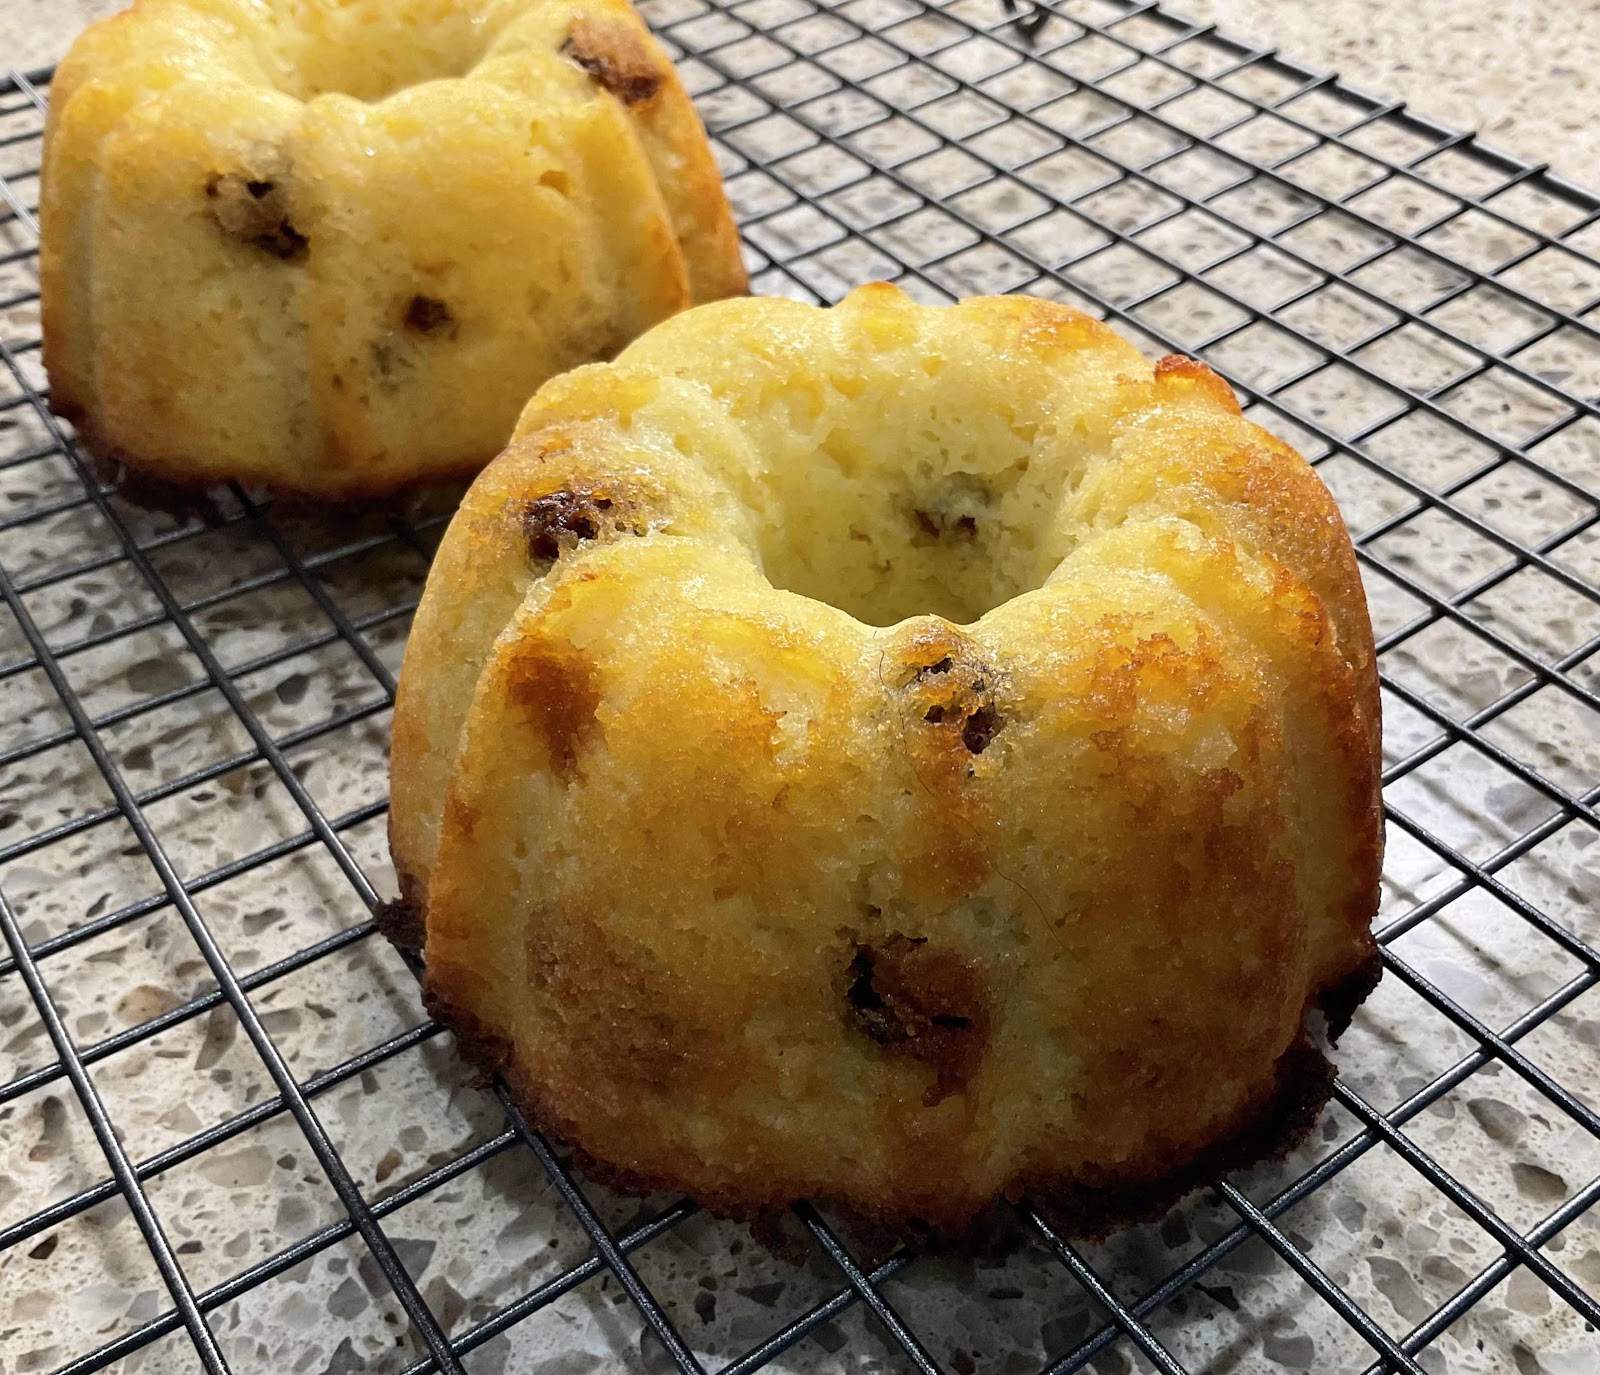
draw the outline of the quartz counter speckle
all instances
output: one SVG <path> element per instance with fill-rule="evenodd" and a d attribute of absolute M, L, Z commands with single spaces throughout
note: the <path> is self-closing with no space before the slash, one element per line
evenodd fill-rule
<path fill-rule="evenodd" d="M 1213 24 L 1229 37 L 1280 50 L 1286 58 L 1341 75 L 1353 87 L 1386 97 L 1406 100 L 1416 112 L 1454 129 L 1480 131 L 1487 144 L 1531 162 L 1549 162 L 1556 173 L 1585 186 L 1600 180 L 1600 0 L 1408 0 L 1403 5 L 1376 0 L 1323 0 L 1318 4 L 1273 0 L 1178 0 L 1165 8 L 1175 16 Z M 0 63 L 25 70 L 57 60 L 86 22 L 124 7 L 124 0 L 0 0 Z"/>
<path fill-rule="evenodd" d="M 1428 1000 L 1431 988 L 1496 1029 L 1555 999 L 1561 1007 L 1516 1043 L 1527 1062 L 1600 1111 L 1600 992 L 1581 982 L 1600 935 L 1600 848 L 1595 827 L 1558 811 L 1507 759 L 1578 795 L 1600 780 L 1600 712 L 1534 677 L 1526 660 L 1568 658 L 1573 683 L 1600 692 L 1600 674 L 1574 649 L 1600 638 L 1600 606 L 1534 568 L 1503 578 L 1500 547 L 1459 518 L 1412 514 L 1413 486 L 1451 493 L 1455 510 L 1515 539 L 1559 551 L 1562 568 L 1594 582 L 1600 558 L 1584 487 L 1600 472 L 1600 425 L 1553 426 L 1551 395 L 1493 371 L 1469 382 L 1455 404 L 1383 422 L 1388 395 L 1347 366 L 1299 375 L 1319 345 L 1345 349 L 1394 318 L 1385 303 L 1431 310 L 1463 343 L 1395 329 L 1360 354 L 1368 370 L 1425 389 L 1461 375 L 1464 357 L 1527 337 L 1527 318 L 1491 292 L 1462 290 L 1438 313 L 1424 304 L 1455 284 L 1438 262 L 1391 253 L 1356 273 L 1360 289 L 1305 297 L 1307 262 L 1348 265 L 1373 247 L 1368 228 L 1319 219 L 1286 239 L 1299 257 L 1251 255 L 1137 316 L 1180 347 L 1289 297 L 1299 336 L 1258 322 L 1202 352 L 1247 387 L 1288 384 L 1282 406 L 1253 412 L 1319 463 L 1355 531 L 1380 530 L 1368 590 L 1380 639 L 1414 625 L 1433 599 L 1470 597 L 1470 615 L 1439 615 L 1387 653 L 1386 758 L 1414 764 L 1388 793 L 1413 828 L 1391 827 L 1381 922 L 1413 922 L 1391 945 L 1417 982 L 1390 975 L 1358 1016 L 1337 1054 L 1354 1102 L 1329 1107 L 1304 1148 L 1233 1181 L 1258 1206 L 1319 1163 L 1329 1182 L 1277 1216 L 1283 1235 L 1397 1338 L 1498 1262 L 1503 1246 L 1468 1214 L 1481 1205 L 1523 1233 L 1600 1178 L 1600 1141 Z M 51 644 L 83 644 L 63 663 L 118 764 L 292 1072 L 315 1085 L 315 1109 L 439 1323 L 457 1336 L 589 1257 L 584 1235 L 442 1034 L 427 1033 L 369 1064 L 351 1059 L 424 1023 L 415 982 L 389 946 L 363 933 L 368 911 L 172 629 L 154 623 L 155 598 L 124 565 L 95 565 L 111 536 L 89 512 L 51 506 L 79 489 L 64 459 L 51 454 L 0 470 L 0 556 Z M 120 918 L 38 964 L 131 1158 L 154 1162 L 145 1189 L 190 1284 L 203 1292 L 309 1238 L 324 1244 L 208 1309 L 209 1324 L 234 1371 L 326 1375 L 401 1371 L 421 1354 L 403 1313 L 289 1116 L 273 1110 L 276 1089 L 125 821 L 76 824 L 111 801 L 86 751 L 66 743 L 0 766 L 0 887 L 32 945 L 116 913 Z M 1266 0 L 1190 0 L 1188 12 L 1457 125 L 1489 124 L 1491 142 L 1591 182 L 1598 8 L 1589 2 L 1270 5 Z M 290 763 L 380 892 L 391 888 L 383 832 L 388 715 L 375 679 L 248 520 L 213 529 L 116 503 L 176 598 L 201 604 L 195 620 L 275 738 L 303 732 Z M 168 1314 L 172 1303 L 128 1209 L 105 1188 L 105 1161 L 17 975 L 0 975 L 0 1086 L 36 1071 L 26 1091 L 0 1098 L 0 1230 L 74 1196 L 73 1214 L 0 1251 L 0 1375 L 49 1370 Z M 1240 1244 L 1150 1318 L 1151 1330 L 1189 1369 L 1257 1375 L 1364 1370 L 1372 1349 L 1214 1194 L 1199 1193 L 1161 1220 L 1082 1250 L 1122 1297 L 1138 1297 L 1186 1259 L 1231 1236 Z M 944 1369 L 1025 1375 L 1094 1334 L 1105 1316 L 1036 1239 L 1003 1254 L 920 1260 L 882 1286 Z M 818 1254 L 797 1265 L 765 1252 L 743 1228 L 698 1214 L 633 1251 L 633 1260 L 693 1349 L 714 1369 L 840 1291 L 839 1275 Z M 1596 1375 L 1600 1336 L 1526 1267 L 1514 1269 L 1418 1356 L 1427 1375 Z M 272 511 L 273 526 L 345 617 L 370 617 L 365 638 L 389 673 L 398 669 L 408 604 L 420 591 L 427 561 L 382 518 Z M 472 1375 L 561 1375 L 670 1368 L 613 1279 L 596 1275 L 475 1348 L 464 1363 Z M 723 156 L 753 251 L 778 259 L 822 241 L 753 162 L 788 157 L 783 128 L 752 125 Z M 52 60 L 106 0 L 0 0 L 0 56 L 23 68 Z M 770 1367 L 855 1375 L 902 1368 L 894 1348 L 854 1305 Z M 1389 1143 L 1361 1147 L 1360 1104 L 1388 1112 L 1455 1070 L 1460 1078 L 1405 1120 L 1405 1138 L 1473 1192 L 1453 1201 Z M 0 752 L 66 725 L 41 674 L 0 676 Z M 870 227 L 907 207 L 903 191 L 792 160 L 846 224 Z M 1560 331 L 1518 357 L 1549 386 L 1600 393 L 1600 344 Z M 4 255 L 29 246 L 14 221 L 0 225 L 0 302 L 0 339 L 37 337 L 31 266 Z M 1591 1209 L 1545 1239 L 1541 1251 L 1576 1287 L 1600 1296 L 1600 1221 Z M 1090 138 L 1064 76 L 1029 63 L 998 97 L 1061 111 L 1045 127 Z M 1148 241 L 1169 263 L 1209 263 L 1230 244 L 1215 220 L 1186 215 Z M 1592 302 L 1600 275 L 1533 255 L 1517 284 L 1536 299 Z M 816 256 L 819 292 L 883 271 L 884 251 L 848 236 Z M 1038 193 L 1019 182 L 962 193 L 966 213 L 1004 237 Z M 1231 223 L 1266 232 L 1296 213 L 1293 193 L 1252 183 L 1222 208 Z M 1056 214 L 1007 240 L 1021 253 L 1094 252 L 1093 226 Z M 895 230 L 894 251 L 931 260 L 965 230 L 930 205 Z M 179 1330 L 127 1354 L 112 1369 L 163 1375 L 197 1368 Z M 0 410 L 0 458 L 49 450 L 43 422 L 25 406 Z M 602 1220 L 624 1237 L 671 1204 L 592 1188 Z M 1006 288 L 1007 260 L 993 255 L 937 278 L 953 291 Z M 1514 232 L 1480 225 L 1440 243 L 1464 257 L 1515 252 Z M 1131 255 L 1086 284 L 1122 301 L 1147 288 Z M 1159 187 L 1125 195 L 1092 211 L 1122 226 L 1162 206 Z M 1491 755 L 1441 734 L 1441 724 L 1492 710 Z M 1535 228 L 1558 233 L 1579 218 L 1548 197 L 1514 206 Z M 1094 1357 L 1097 1375 L 1150 1369 L 1125 1339 Z M 1219 169 L 1200 156 L 1167 186 L 1202 195 Z M 713 130 L 745 117 L 724 88 L 702 102 Z M 763 76 L 768 99 L 803 98 L 806 72 Z M 0 174 L 24 171 L 37 141 L 0 144 Z M 0 612 L 0 665 L 25 655 L 18 627 Z M 473 1164 L 415 1198 L 408 1186 L 478 1151 Z M 1486 468 L 1498 445 L 1524 445 L 1536 463 Z M 1362 429 L 1377 470 L 1329 442 Z M 901 0 L 856 0 L 886 22 L 911 11 Z M 760 0 L 779 24 L 806 10 L 799 0 Z M 1494 866 L 1495 892 L 1462 880 L 1469 864 Z M 660 15 L 692 16 L 699 0 L 651 0 Z M 182 1144 L 220 1122 L 228 1134 L 199 1153 Z M 269 844 L 275 857 L 242 873 L 230 867 Z M 767 267 L 758 290 L 798 289 Z M 1372 212 L 1415 217 L 1403 197 Z M 202 783 L 165 786 L 210 765 Z M 20 364 L 41 385 L 36 351 Z"/>
<path fill-rule="evenodd" d="M 1351 86 L 1370 94 L 1405 101 L 1417 113 L 1452 129 L 1479 132 L 1485 143 L 1531 163 L 1550 162 L 1553 172 L 1586 187 L 1600 182 L 1600 0 L 1405 0 L 1325 0 L 1321 3 L 1286 3 L 1282 0 L 1178 0 L 1172 12 L 1214 24 L 1227 35 L 1281 51 L 1286 58 L 1338 75 Z"/>

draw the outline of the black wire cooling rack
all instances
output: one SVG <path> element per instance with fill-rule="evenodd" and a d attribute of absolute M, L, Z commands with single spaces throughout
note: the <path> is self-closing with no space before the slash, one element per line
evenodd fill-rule
<path fill-rule="evenodd" d="M 1012 1244 L 980 1259 L 868 1255 L 818 1209 L 796 1210 L 811 1261 L 781 1262 L 681 1199 L 629 1200 L 579 1179 L 506 1100 L 466 1081 L 369 916 L 391 885 L 383 842 L 385 731 L 405 628 L 447 513 L 321 519 L 222 490 L 202 518 L 150 513 L 101 481 L 48 410 L 37 328 L 37 167 L 49 72 L 11 73 L 0 94 L 0 694 L 0 1370 L 582 1371 L 588 1369 L 1074 1371 L 1600 1372 L 1600 945 L 1600 658 L 1600 199 L 1378 99 L 1149 5 L 1097 0 L 1009 10 L 996 1 L 648 0 L 648 17 L 672 50 L 714 136 L 760 292 L 831 301 L 859 281 L 888 277 L 925 299 L 1014 290 L 1069 300 L 1112 320 L 1153 352 L 1195 352 L 1227 374 L 1252 414 L 1318 463 L 1356 533 L 1383 656 L 1390 853 L 1380 925 L 1387 978 L 1345 1039 L 1335 1097 L 1311 1143 L 1286 1162 L 1216 1183 L 1163 1220 L 1089 1247 L 1056 1235 L 1024 1202 Z"/>

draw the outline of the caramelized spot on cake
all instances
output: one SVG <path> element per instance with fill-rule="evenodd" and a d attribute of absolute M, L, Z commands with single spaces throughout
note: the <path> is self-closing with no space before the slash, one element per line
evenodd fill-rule
<path fill-rule="evenodd" d="M 874 943 L 853 942 L 853 956 L 846 971 L 846 996 L 851 1024 L 890 1053 L 922 1061 L 937 1069 L 937 1081 L 923 1096 L 928 1107 L 963 1089 L 980 1066 L 987 1040 L 988 1017 L 982 976 L 970 962 L 947 950 L 929 948 L 925 937 L 909 937 L 896 933 Z"/>
<path fill-rule="evenodd" d="M 991 704 L 982 704 L 967 716 L 963 724 L 961 734 L 963 745 L 972 755 L 981 754 L 1004 724 L 1004 720 Z"/>
<path fill-rule="evenodd" d="M 288 216 L 287 198 L 277 181 L 230 173 L 212 173 L 205 185 L 212 218 L 225 233 L 285 261 L 297 261 L 305 256 L 308 240 L 295 229 Z"/>
<path fill-rule="evenodd" d="M 560 53 L 588 73 L 595 83 L 627 105 L 641 104 L 654 96 L 662 84 L 663 76 L 652 54 L 633 25 L 581 16 L 574 21 Z"/>
<path fill-rule="evenodd" d="M 982 754 L 1006 723 L 994 700 L 994 673 L 977 661 L 945 655 L 934 662 L 916 667 L 909 685 L 926 704 L 922 719 L 930 725 L 948 726 L 958 730 L 962 744 L 971 755 Z"/>
<path fill-rule="evenodd" d="M 1180 384 L 1209 396 L 1212 401 L 1233 414 L 1241 414 L 1237 399 L 1229 385 L 1206 364 L 1186 355 L 1171 354 L 1163 357 L 1155 364 L 1154 377 L 1157 383 Z"/>
<path fill-rule="evenodd" d="M 532 558 L 551 562 L 581 544 L 598 538 L 605 532 L 639 535 L 646 533 L 647 526 L 630 513 L 625 503 L 608 492 L 576 487 L 564 489 L 530 500 L 513 503 L 515 519 L 520 523 Z"/>
<path fill-rule="evenodd" d="M 518 644 L 508 665 L 508 690 L 511 701 L 523 710 L 544 741 L 554 772 L 564 780 L 571 778 L 581 748 L 595 724 L 599 697 L 589 662 L 575 652 L 537 640 Z"/>
<path fill-rule="evenodd" d="M 447 303 L 432 297 L 419 294 L 412 296 L 407 305 L 404 317 L 405 328 L 418 333 L 429 335 L 447 330 L 454 334 L 455 318 Z"/>

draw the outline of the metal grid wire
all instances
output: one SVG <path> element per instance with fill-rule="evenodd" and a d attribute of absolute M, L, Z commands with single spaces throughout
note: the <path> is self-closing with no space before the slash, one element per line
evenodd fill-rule
<path fill-rule="evenodd" d="M 12 74 L 0 89 L 0 685 L 0 1328 L 0 1368 L 35 1369 L 578 1370 L 630 1360 L 643 1369 L 1191 1370 L 1600 1371 L 1600 994 L 1600 872 L 1586 853 L 1600 826 L 1600 409 L 1600 199 L 1314 72 L 1129 0 L 1068 0 L 1018 11 L 993 0 L 646 0 L 713 133 L 761 292 L 830 301 L 859 281 L 887 277 L 923 299 L 1016 290 L 1071 301 L 1111 320 L 1151 351 L 1200 354 L 1229 378 L 1252 414 L 1319 464 L 1356 534 L 1383 655 L 1390 857 L 1380 929 L 1387 979 L 1346 1038 L 1334 1100 L 1312 1142 L 1284 1164 L 1251 1170 L 1100 1246 L 1074 1245 L 1023 1202 L 1014 1245 L 981 1261 L 861 1253 L 842 1227 L 808 1205 L 795 1210 L 813 1262 L 788 1267 L 680 1199 L 629 1200 L 578 1179 L 505 1098 L 464 1080 L 369 915 L 391 883 L 383 843 L 385 731 L 405 629 L 448 509 L 397 517 L 317 517 L 226 490 L 202 520 L 130 506 L 89 468 L 46 403 L 37 329 L 37 168 L 49 73 Z M 561 1365 L 585 1322 L 623 1355 Z"/>

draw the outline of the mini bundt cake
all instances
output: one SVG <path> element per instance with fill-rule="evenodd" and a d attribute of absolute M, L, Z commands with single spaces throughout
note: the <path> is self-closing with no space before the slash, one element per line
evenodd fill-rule
<path fill-rule="evenodd" d="M 876 284 L 827 309 L 771 299 L 707 305 L 655 328 L 618 357 L 547 383 L 452 521 L 414 621 L 393 727 L 391 842 L 403 890 L 392 930 L 422 950 L 430 1005 L 484 1063 L 503 1070 L 529 1113 L 621 1180 L 686 1191 L 719 1211 L 755 1216 L 806 1195 L 890 1224 L 959 1234 L 994 1200 L 1025 1192 L 1080 1233 L 1153 1211 L 1222 1168 L 1280 1149 L 1309 1127 L 1330 1088 L 1318 1031 L 1338 1032 L 1378 976 L 1372 934 L 1380 865 L 1379 714 L 1372 634 L 1350 542 L 1331 495 L 1301 457 L 1249 421 L 1212 371 L 1180 356 L 1151 365 L 1102 323 L 1052 302 L 999 297 L 934 308 Z"/>
<path fill-rule="evenodd" d="M 94 448 L 148 477 L 190 485 L 228 478 L 338 499 L 474 473 L 505 445 L 519 410 L 540 383 L 574 365 L 611 357 L 637 334 L 688 305 L 747 290 L 738 241 L 707 139 L 667 57 L 625 0 L 143 0 L 80 36 L 53 80 L 43 168 L 41 269 L 44 351 L 53 405 Z"/>

